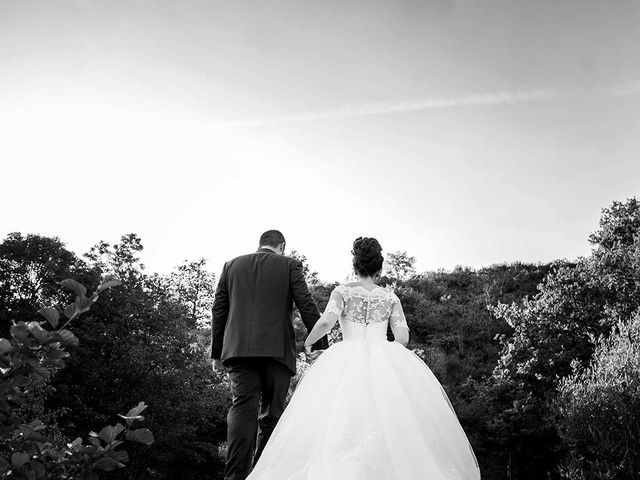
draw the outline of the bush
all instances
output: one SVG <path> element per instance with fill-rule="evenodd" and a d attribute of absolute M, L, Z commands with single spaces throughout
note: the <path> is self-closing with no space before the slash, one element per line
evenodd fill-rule
<path fill-rule="evenodd" d="M 558 404 L 560 434 L 569 452 L 561 467 L 562 477 L 571 480 L 595 480 L 635 478 L 640 470 L 640 313 L 627 322 L 619 322 L 608 337 L 602 336 L 594 342 L 596 346 L 591 364 L 585 369 L 581 369 L 578 363 L 574 363 L 574 373 L 560 382 Z"/>
<path fill-rule="evenodd" d="M 63 310 L 68 320 L 60 327 L 60 313 L 55 308 L 44 308 L 39 311 L 45 321 L 14 322 L 10 328 L 10 338 L 0 338 L 0 475 L 4 478 L 23 478 L 32 479 L 45 478 L 90 480 L 99 478 L 98 473 L 122 468 L 129 459 L 128 453 L 120 448 L 124 439 L 148 445 L 154 441 L 153 434 L 146 428 L 132 430 L 133 423 L 144 418 L 140 414 L 147 406 L 142 402 L 121 417 L 126 422 L 106 426 L 97 433 L 90 432 L 87 444 L 79 437 L 69 443 L 58 437 L 46 436 L 47 428 L 40 419 L 29 418 L 33 409 L 28 407 L 28 401 L 42 392 L 42 384 L 48 384 L 54 374 L 65 366 L 65 360 L 70 354 L 63 348 L 78 345 L 78 339 L 67 327 L 72 320 L 89 309 L 96 301 L 100 292 L 120 283 L 114 280 L 108 281 L 99 286 L 93 296 L 87 298 L 85 286 L 68 278 L 62 284 L 76 293 L 76 299 Z"/>

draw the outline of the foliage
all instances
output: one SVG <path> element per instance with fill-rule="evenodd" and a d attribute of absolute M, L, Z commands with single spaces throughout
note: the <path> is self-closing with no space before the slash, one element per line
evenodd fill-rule
<path fill-rule="evenodd" d="M 99 271 L 103 274 L 113 276 L 120 279 L 127 284 L 134 284 L 143 277 L 144 265 L 140 263 L 139 254 L 143 249 L 142 241 L 136 234 L 132 233 L 121 236 L 121 242 L 112 246 L 108 242 L 102 241 L 92 247 L 85 256 L 92 265 L 94 269 Z"/>
<path fill-rule="evenodd" d="M 67 319 L 61 326 L 60 313 L 57 309 L 49 307 L 38 310 L 44 321 L 14 322 L 10 328 L 10 339 L 0 337 L 0 475 L 4 478 L 23 478 L 32 479 L 53 477 L 63 479 L 98 479 L 98 472 L 105 472 L 124 467 L 129 460 L 128 452 L 120 448 L 124 439 L 149 445 L 154 441 L 153 434 L 147 428 L 131 429 L 133 423 L 144 418 L 139 414 L 147 407 L 143 402 L 123 416 L 126 426 L 121 423 L 104 427 L 99 433 L 91 432 L 87 444 L 79 437 L 69 443 L 45 435 L 47 428 L 39 418 L 27 418 L 28 409 L 21 409 L 29 400 L 31 392 L 38 384 L 50 382 L 52 375 L 65 366 L 65 359 L 70 355 L 64 348 L 78 346 L 78 339 L 67 327 L 77 316 L 89 310 L 104 290 L 119 284 L 117 280 L 109 280 L 99 286 L 92 296 L 88 298 L 86 287 L 75 280 L 67 279 L 61 283 L 76 294 L 75 301 L 64 308 L 64 314 Z"/>
<path fill-rule="evenodd" d="M 552 273 L 545 278 L 537 295 L 521 304 L 500 304 L 493 310 L 497 317 L 505 320 L 513 329 L 513 333 L 502 337 L 502 354 L 491 380 L 481 387 L 486 390 L 478 396 L 484 398 L 492 414 L 487 429 L 487 443 L 512 460 L 514 478 L 535 479 L 557 475 L 557 466 L 564 452 L 555 417 L 554 403 L 560 378 L 572 374 L 573 365 L 587 366 L 594 353 L 594 345 L 591 339 L 606 335 L 618 321 L 627 319 L 640 305 L 640 259 L 638 255 L 640 226 L 640 203 L 633 198 L 624 203 L 615 202 L 603 211 L 598 230 L 589 238 L 594 248 L 589 257 L 579 259 L 576 263 L 557 262 Z"/>
<path fill-rule="evenodd" d="M 318 278 L 318 273 L 310 268 L 307 257 L 303 254 L 294 249 L 290 252 L 289 256 L 301 262 L 303 267 L 303 272 L 306 281 L 309 286 L 312 287 L 320 284 L 320 280 Z"/>
<path fill-rule="evenodd" d="M 125 288 L 110 291 L 83 320 L 76 331 L 81 343 L 67 367 L 54 381 L 55 392 L 48 396 L 47 408 L 60 413 L 59 422 L 63 431 L 88 429 L 96 422 L 110 418 L 136 398 L 145 398 L 151 412 L 147 417 L 148 426 L 155 432 L 157 440 L 152 447 L 137 453 L 132 461 L 126 477 L 141 478 L 209 479 L 212 473 L 222 468 L 217 446 L 225 438 L 226 410 L 230 402 L 229 388 L 221 374 L 212 372 L 201 330 L 193 327 L 192 304 L 176 293 L 185 283 L 175 284 L 176 276 L 147 275 L 139 259 L 142 245 L 136 235 L 126 235 L 114 246 L 103 241 L 88 254 L 87 268 L 100 274 L 118 272 Z"/>
<path fill-rule="evenodd" d="M 206 270 L 207 262 L 203 257 L 195 261 L 186 261 L 174 269 L 170 276 L 168 284 L 180 301 L 188 306 L 189 328 L 197 326 L 201 328 L 209 326 L 211 318 L 211 311 L 213 304 L 215 292 L 215 275 Z"/>
<path fill-rule="evenodd" d="M 490 375 L 498 360 L 500 353 L 500 346 L 496 338 L 510 333 L 510 327 L 506 322 L 492 315 L 490 307 L 505 301 L 520 303 L 524 298 L 537 292 L 537 285 L 551 269 L 548 265 L 515 263 L 495 265 L 478 270 L 459 267 L 450 272 L 441 271 L 424 273 L 405 282 L 397 282 L 395 290 L 401 301 L 411 329 L 411 346 L 425 350 L 435 359 L 445 357 L 438 377 L 446 385 L 460 385 L 468 376 L 479 380 Z"/>
<path fill-rule="evenodd" d="M 20 318 L 24 321 L 36 321 L 40 318 L 37 313 L 38 305 L 64 306 L 66 296 L 60 289 L 60 282 L 72 276 L 81 281 L 86 280 L 77 267 L 80 263 L 74 253 L 70 252 L 57 237 L 50 238 L 32 234 L 23 237 L 20 233 L 15 232 L 9 234 L 0 245 L 0 336 L 8 337 L 12 319 Z"/>
<path fill-rule="evenodd" d="M 583 369 L 577 361 L 573 366 L 573 373 L 561 381 L 559 387 L 559 396 L 556 407 L 559 414 L 559 426 L 561 437 L 569 452 L 561 468 L 563 479 L 572 480 L 628 479 L 640 472 L 640 312 L 628 321 L 620 321 L 608 336 L 602 335 L 597 339 L 593 339 L 595 346 L 594 355 L 588 367 Z"/>
<path fill-rule="evenodd" d="M 405 280 L 416 273 L 415 265 L 416 259 L 404 251 L 397 251 L 386 254 L 384 269 L 386 276 L 396 280 Z"/>
<path fill-rule="evenodd" d="M 43 292 L 51 292 L 48 303 L 61 309 L 68 299 L 51 288 L 61 281 L 57 270 L 42 268 L 38 253 L 50 247 L 51 256 L 57 256 L 60 272 L 72 272 L 88 286 L 97 286 L 101 277 L 118 274 L 124 288 L 101 291 L 100 299 L 73 329 L 80 341 L 65 368 L 54 375 L 50 384 L 37 384 L 29 391 L 29 401 L 19 408 L 25 415 L 46 421 L 50 435 L 61 439 L 72 438 L 80 431 L 90 431 L 107 422 L 143 398 L 150 406 L 146 422 L 156 435 L 156 441 L 150 448 L 134 449 L 126 472 L 114 471 L 111 475 L 118 478 L 171 478 L 208 479 L 221 468 L 218 444 L 225 438 L 225 414 L 230 401 L 229 389 L 223 377 L 211 371 L 205 330 L 192 327 L 192 305 L 177 293 L 182 287 L 175 276 L 147 275 L 139 259 L 143 242 L 134 234 L 124 235 L 115 246 L 103 241 L 91 249 L 84 261 L 67 251 L 59 240 L 45 237 L 14 234 L 7 239 L 10 247 L 0 242 L 0 250 L 7 258 L 0 256 L 0 274 L 4 275 L 0 290 L 12 312 L 28 312 L 27 307 L 37 310 L 37 305 L 13 296 L 7 285 L 20 285 L 22 281 L 21 265 L 25 264 L 41 275 L 36 279 Z M 23 245 L 28 239 L 31 245 Z"/>

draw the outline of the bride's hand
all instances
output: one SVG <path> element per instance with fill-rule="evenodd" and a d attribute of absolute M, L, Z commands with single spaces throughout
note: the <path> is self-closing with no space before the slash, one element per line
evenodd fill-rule
<path fill-rule="evenodd" d="M 314 346 L 305 344 L 305 352 L 307 360 L 311 362 L 315 361 L 320 354 L 321 354 L 323 350 L 312 350 Z"/>

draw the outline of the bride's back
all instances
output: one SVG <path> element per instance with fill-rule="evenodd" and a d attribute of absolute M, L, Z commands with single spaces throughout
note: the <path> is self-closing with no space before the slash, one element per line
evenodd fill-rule
<path fill-rule="evenodd" d="M 400 328 L 408 328 L 404 314 L 398 297 L 391 291 L 383 287 L 366 285 L 358 282 L 340 285 L 333 290 L 325 312 L 331 314 L 338 315 L 343 334 L 343 339 L 347 341 L 352 340 L 386 340 L 387 325 L 390 324 L 393 331 Z"/>

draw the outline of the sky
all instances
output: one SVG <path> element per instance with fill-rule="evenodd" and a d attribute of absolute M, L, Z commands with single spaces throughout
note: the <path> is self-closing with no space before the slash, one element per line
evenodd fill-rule
<path fill-rule="evenodd" d="M 149 271 L 167 272 L 183 261 L 204 257 L 216 273 L 229 258 L 256 250 L 260 233 L 273 227 L 284 232 L 288 247 L 304 254 L 323 281 L 342 281 L 350 274 L 350 245 L 357 236 L 376 236 L 386 252 L 405 251 L 416 258 L 418 271 L 519 261 L 540 262 L 589 254 L 588 235 L 596 229 L 602 208 L 640 193 L 640 3 L 634 1 L 408 0 L 324 1 L 108 0 L 0 0 L 0 239 L 15 231 L 59 237 L 79 255 L 101 240 L 113 243 L 126 233 L 137 232 L 145 247 L 142 258 Z"/>

